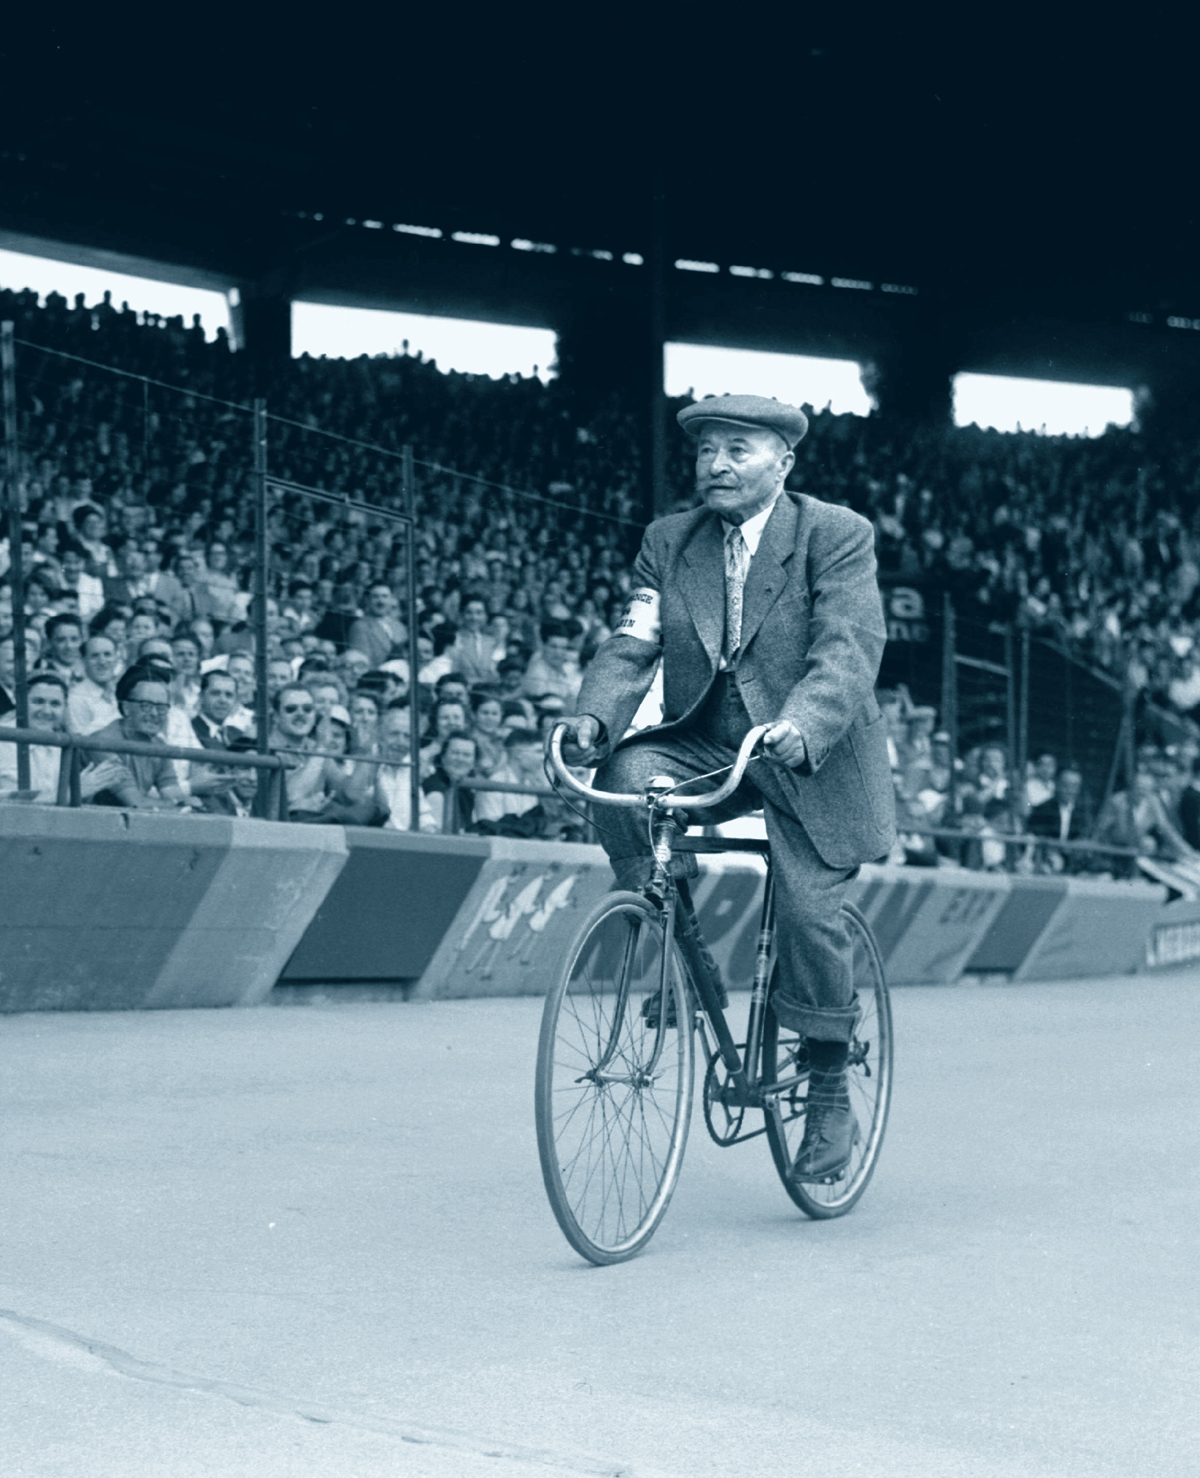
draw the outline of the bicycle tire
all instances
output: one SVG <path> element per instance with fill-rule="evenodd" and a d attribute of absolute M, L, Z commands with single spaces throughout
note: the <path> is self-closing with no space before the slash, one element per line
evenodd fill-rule
<path fill-rule="evenodd" d="M 651 1066 L 660 1029 L 644 1013 L 643 1004 L 659 994 L 664 943 L 662 914 L 638 893 L 614 892 L 599 902 L 581 924 L 545 1002 L 538 1048 L 535 1102 L 539 1154 L 547 1197 L 565 1238 L 582 1257 L 600 1266 L 627 1260 L 644 1248 L 661 1222 L 677 1183 L 690 1124 L 694 1086 L 693 1019 L 684 964 L 675 939 L 669 940 L 668 989 L 675 1015 L 668 1013 L 654 1079 L 641 1083 L 638 1076 Z M 597 1069 L 615 1080 L 588 1079 Z M 626 986 L 619 1022 L 615 1014 Z"/>
<path fill-rule="evenodd" d="M 882 963 L 871 929 L 857 908 L 848 903 L 842 906 L 851 930 L 854 983 L 863 1012 L 851 1044 L 851 1061 L 848 1073 L 852 1101 L 862 1134 L 844 1178 L 831 1184 L 799 1184 L 790 1179 L 790 1169 L 803 1134 L 805 1083 L 783 1095 L 770 1099 L 764 1110 L 767 1134 L 775 1166 L 791 1200 L 812 1219 L 828 1219 L 846 1214 L 860 1199 L 874 1173 L 887 1124 L 891 1096 L 893 1041 L 890 999 Z M 797 1034 L 781 1028 L 768 999 L 764 1020 L 762 1051 L 762 1081 L 767 1084 L 787 1077 L 801 1041 Z"/>

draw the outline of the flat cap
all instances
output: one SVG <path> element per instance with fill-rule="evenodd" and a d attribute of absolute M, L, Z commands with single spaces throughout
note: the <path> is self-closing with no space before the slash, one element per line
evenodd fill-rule
<path fill-rule="evenodd" d="M 686 407 L 677 414 L 677 422 L 689 435 L 698 436 L 701 423 L 714 420 L 774 431 L 791 449 L 806 435 L 809 421 L 802 410 L 772 398 L 750 395 L 724 395 L 707 397 Z"/>

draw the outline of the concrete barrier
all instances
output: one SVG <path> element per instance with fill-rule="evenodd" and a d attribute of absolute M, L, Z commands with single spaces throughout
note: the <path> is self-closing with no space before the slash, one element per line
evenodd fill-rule
<path fill-rule="evenodd" d="M 480 837 L 431 836 L 371 828 L 345 828 L 348 859 L 284 970 L 281 985 L 353 983 L 414 984 L 425 972 L 443 939 L 450 933 L 467 896 L 492 852 L 491 840 Z"/>
<path fill-rule="evenodd" d="M 1115 882 L 1070 877 L 1056 909 L 1013 974 L 1014 981 L 1037 981 L 1132 973 L 1144 965 L 1148 936 L 1165 903 L 1168 891 L 1161 885 L 1133 881 Z"/>
<path fill-rule="evenodd" d="M 346 848 L 340 829 L 90 808 L 78 809 L 0 805 L 0 1011 L 233 1005 L 263 1000 L 345 860 Z"/>
<path fill-rule="evenodd" d="M 544 994 L 579 920 L 613 884 L 612 873 L 602 849 L 593 846 L 488 838 L 490 853 L 419 983 L 416 996 L 423 999 Z"/>

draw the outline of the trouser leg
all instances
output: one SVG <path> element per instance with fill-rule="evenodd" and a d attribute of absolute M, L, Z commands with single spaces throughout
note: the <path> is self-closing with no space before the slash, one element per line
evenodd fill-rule
<path fill-rule="evenodd" d="M 679 782 L 732 763 L 737 753 L 692 730 L 628 744 L 610 757 L 598 770 L 595 782 L 596 789 L 629 794 L 642 793 L 651 778 L 668 775 Z M 612 864 L 618 888 L 638 889 L 648 881 L 652 870 L 651 840 L 647 809 L 610 807 L 599 812 L 600 840 Z M 739 815 L 758 804 L 757 797 L 749 802 L 736 798 L 717 813 L 707 813 L 694 819 L 708 823 Z M 676 876 L 696 876 L 694 853 L 676 855 Z M 713 789 L 721 782 L 714 778 Z"/>
<path fill-rule="evenodd" d="M 800 822 L 772 798 L 772 791 L 780 792 L 769 774 L 759 774 L 776 879 L 776 933 L 779 981 L 773 1004 L 780 1022 L 809 1038 L 832 1042 L 849 1042 L 859 1015 L 851 971 L 852 940 L 842 905 L 856 869 L 833 869 L 823 862 Z"/>

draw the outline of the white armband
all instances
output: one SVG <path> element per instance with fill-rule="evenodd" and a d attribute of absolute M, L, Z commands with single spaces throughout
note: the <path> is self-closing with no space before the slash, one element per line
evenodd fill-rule
<path fill-rule="evenodd" d="M 661 646 L 662 632 L 660 615 L 661 597 L 657 590 L 643 588 L 632 591 L 627 610 L 618 624 L 614 634 L 628 636 L 657 646 Z"/>

